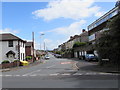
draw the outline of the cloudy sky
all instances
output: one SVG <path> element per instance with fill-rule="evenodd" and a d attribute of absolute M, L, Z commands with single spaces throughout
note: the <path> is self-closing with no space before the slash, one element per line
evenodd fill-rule
<path fill-rule="evenodd" d="M 98 2 L 100 1 L 94 2 L 97 0 L 53 0 L 55 1 L 50 0 L 52 1 L 40 2 L 2 2 L 2 28 L 0 28 L 0 33 L 6 33 L 10 32 L 20 37 L 21 38 L 29 41 L 32 40 L 32 32 L 36 33 L 35 34 L 35 43 L 36 49 L 40 49 L 40 42 L 43 49 L 43 42 L 45 42 L 47 49 L 53 49 L 64 42 L 66 42 L 69 38 L 69 37 L 77 34 L 78 35 L 80 34 L 82 29 L 86 29 L 87 31 L 87 26 L 104 14 L 113 8 L 115 4 L 115 2 L 106 2 L 103 0 L 104 2 Z M 44 33 L 44 35 L 42 36 L 40 35 Z"/>

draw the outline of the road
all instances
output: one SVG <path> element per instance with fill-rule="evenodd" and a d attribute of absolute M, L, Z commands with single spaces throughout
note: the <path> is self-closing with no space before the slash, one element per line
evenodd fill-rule
<path fill-rule="evenodd" d="M 49 60 L 45 60 L 45 63 L 36 65 L 37 66 L 33 66 L 26 68 L 22 69 L 14 70 L 7 72 L 3 72 L 1 76 L 2 76 L 2 87 L 5 88 L 118 88 L 118 77 L 117 75 L 105 74 L 98 73 L 94 72 L 83 71 L 77 70 L 76 65 L 77 61 L 68 59 L 56 58 L 50 54 L 50 58 Z M 89 63 L 85 61 L 81 61 L 81 63 L 85 64 L 89 64 Z"/>

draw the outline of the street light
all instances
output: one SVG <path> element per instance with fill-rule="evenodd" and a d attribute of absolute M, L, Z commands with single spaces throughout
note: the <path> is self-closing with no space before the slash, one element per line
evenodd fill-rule
<path fill-rule="evenodd" d="M 42 47 L 41 49 L 42 44 L 41 46 L 42 36 L 45 35 L 42 31 L 40 34 L 40 49 L 42 53 Z M 41 62 L 42 62 L 42 61 L 41 60 Z"/>
<path fill-rule="evenodd" d="M 44 34 L 45 35 L 44 33 L 43 33 L 40 34 L 40 40 Z M 42 50 L 41 47 L 41 39 L 40 42 L 40 50 Z"/>

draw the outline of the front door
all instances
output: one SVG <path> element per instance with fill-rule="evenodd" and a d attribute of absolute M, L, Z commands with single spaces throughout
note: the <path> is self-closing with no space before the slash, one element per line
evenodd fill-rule
<path fill-rule="evenodd" d="M 14 60 L 14 55 L 13 54 L 9 54 L 8 57 L 11 62 Z"/>

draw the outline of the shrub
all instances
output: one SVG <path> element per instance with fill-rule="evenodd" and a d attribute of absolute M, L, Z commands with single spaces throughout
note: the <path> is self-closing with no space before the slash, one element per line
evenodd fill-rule
<path fill-rule="evenodd" d="M 62 51 L 57 51 L 54 53 L 58 54 L 62 54 Z"/>
<path fill-rule="evenodd" d="M 1 62 L 3 63 L 1 64 L 10 63 L 10 61 L 6 60 L 5 60 Z"/>
<path fill-rule="evenodd" d="M 15 60 L 12 62 L 19 62 L 21 60 Z"/>
<path fill-rule="evenodd" d="M 30 56 L 26 56 L 26 60 L 32 59 L 32 57 Z"/>

